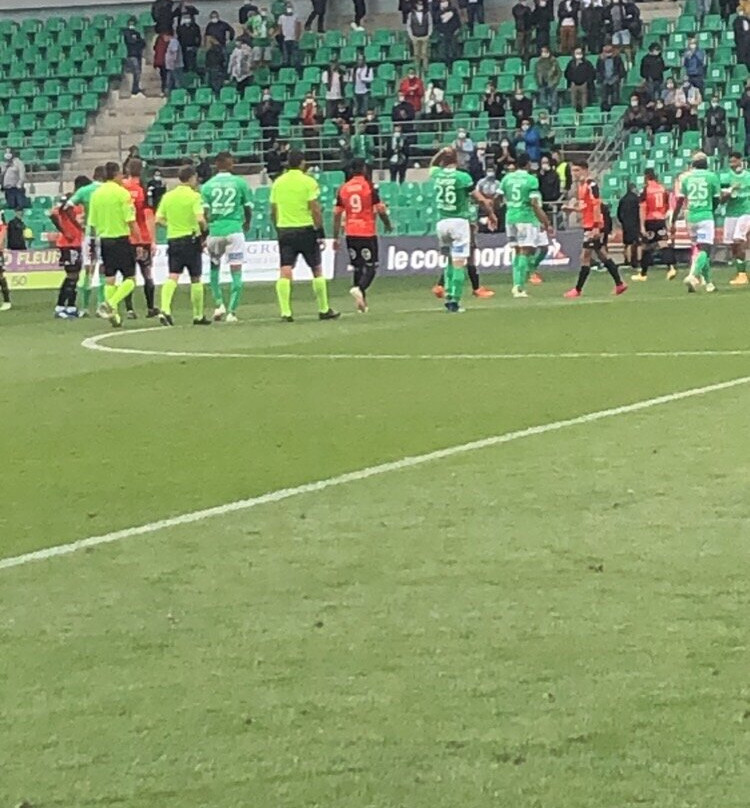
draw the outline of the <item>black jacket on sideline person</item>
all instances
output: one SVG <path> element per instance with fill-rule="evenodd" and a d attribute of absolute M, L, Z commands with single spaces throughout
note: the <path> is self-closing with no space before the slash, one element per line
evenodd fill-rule
<path fill-rule="evenodd" d="M 725 138 L 727 135 L 726 111 L 720 106 L 714 107 L 710 105 L 705 114 L 705 133 L 706 137 L 715 138 Z"/>
<path fill-rule="evenodd" d="M 139 30 L 127 28 L 123 32 L 123 37 L 126 47 L 126 53 L 128 58 L 142 59 L 146 44 L 144 39 Z"/>
<path fill-rule="evenodd" d="M 594 68 L 588 60 L 584 57 L 579 64 L 573 59 L 569 62 L 564 72 L 564 76 L 569 85 L 590 85 L 595 77 L 595 72 Z"/>
<path fill-rule="evenodd" d="M 623 240 L 627 243 L 634 243 L 638 238 L 640 231 L 640 198 L 634 191 L 628 190 L 619 201 L 617 212 L 617 218 L 622 227 L 623 233 Z"/>
<path fill-rule="evenodd" d="M 8 222 L 7 229 L 7 239 L 6 244 L 8 250 L 27 250 L 26 240 L 24 236 L 24 231 L 27 225 L 22 219 L 15 217 Z"/>
<path fill-rule="evenodd" d="M 205 32 L 206 37 L 213 37 L 221 46 L 226 46 L 228 40 L 234 40 L 235 36 L 235 31 L 233 27 L 225 21 L 220 19 L 216 22 L 210 22 L 206 25 Z"/>
<path fill-rule="evenodd" d="M 665 63 L 661 53 L 656 54 L 648 53 L 641 59 L 640 72 L 641 79 L 649 79 L 660 84 L 663 80 L 666 69 Z"/>
<path fill-rule="evenodd" d="M 151 8 L 151 16 L 154 21 L 156 34 L 173 33 L 173 4 L 172 0 L 155 0 Z"/>

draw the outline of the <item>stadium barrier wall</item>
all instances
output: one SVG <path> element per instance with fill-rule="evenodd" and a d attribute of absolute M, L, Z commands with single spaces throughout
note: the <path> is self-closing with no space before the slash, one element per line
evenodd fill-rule
<path fill-rule="evenodd" d="M 444 266 L 445 260 L 439 251 L 434 237 L 380 237 L 380 275 L 434 275 Z M 61 284 L 63 274 L 59 266 L 59 252 L 54 248 L 25 251 L 5 251 L 6 276 L 12 289 L 55 289 Z M 243 278 L 247 282 L 269 282 L 277 280 L 279 264 L 277 241 L 247 241 Z M 512 261 L 512 248 L 504 234 L 477 236 L 476 263 L 480 271 L 509 269 Z M 541 264 L 542 268 L 568 269 L 577 263 L 582 241 L 582 233 L 579 229 L 558 232 L 550 243 L 547 256 Z M 348 254 L 343 245 L 335 252 L 330 238 L 322 252 L 324 277 L 345 276 L 349 271 Z M 166 245 L 157 245 L 153 260 L 153 272 L 155 283 L 162 284 L 168 273 Z M 309 272 L 301 259 L 295 268 L 294 277 L 299 280 L 309 279 Z M 204 274 L 209 272 L 209 257 L 204 254 L 203 261 Z M 230 277 L 227 265 L 222 267 L 223 280 L 228 281 Z"/>

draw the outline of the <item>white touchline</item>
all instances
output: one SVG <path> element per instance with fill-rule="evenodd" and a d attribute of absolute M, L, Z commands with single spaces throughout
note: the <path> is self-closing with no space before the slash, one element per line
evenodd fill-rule
<path fill-rule="evenodd" d="M 427 463 L 575 426 L 582 425 L 736 387 L 750 383 L 750 375 L 730 380 L 668 394 L 541 425 L 534 426 L 380 464 L 294 487 L 281 489 L 257 496 L 187 513 L 134 527 L 124 529 L 0 560 L 0 570 L 66 555 L 82 550 L 120 541 L 170 528 L 193 524 L 210 518 L 248 510 L 265 504 L 274 503 L 304 494 L 320 492 L 327 489 L 418 466 Z"/>
<path fill-rule="evenodd" d="M 399 354 L 307 353 L 274 352 L 258 353 L 182 351 L 114 347 L 103 343 L 113 338 L 144 333 L 169 333 L 166 329 L 152 328 L 107 332 L 83 340 L 81 346 L 89 350 L 117 354 L 179 358 L 218 358 L 268 360 L 366 360 L 375 361 L 418 360 L 422 361 L 433 360 L 443 361 L 452 360 L 527 360 L 582 359 L 645 358 L 678 358 L 750 356 L 750 349 L 651 351 L 647 350 L 624 352 L 611 351 L 599 352 L 570 352 L 447 354 Z"/>

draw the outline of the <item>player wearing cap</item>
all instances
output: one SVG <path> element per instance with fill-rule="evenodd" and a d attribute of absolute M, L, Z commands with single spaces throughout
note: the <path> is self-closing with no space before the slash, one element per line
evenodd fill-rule
<path fill-rule="evenodd" d="M 686 220 L 691 239 L 695 248 L 689 272 L 684 281 L 690 292 L 694 292 L 705 281 L 705 292 L 714 292 L 716 288 L 712 281 L 710 259 L 715 237 L 715 211 L 721 196 L 721 187 L 719 177 L 713 172 L 708 170 L 708 158 L 703 152 L 697 152 L 692 159 L 692 168 L 687 170 L 678 180 L 676 191 L 677 198 L 672 221 L 671 234 L 674 239 L 677 221 L 683 208 L 687 205 Z"/>
<path fill-rule="evenodd" d="M 317 181 L 306 173 L 306 165 L 304 153 L 296 149 L 289 152 L 287 161 L 288 169 L 273 182 L 270 198 L 272 219 L 277 232 L 280 258 L 280 276 L 276 284 L 276 291 L 283 322 L 293 322 L 291 298 L 293 271 L 299 257 L 303 259 L 313 274 L 312 286 L 318 305 L 319 320 L 330 320 L 338 318 L 340 314 L 329 307 L 327 284 L 322 268 L 321 244 L 325 238 L 321 208 L 319 200 L 320 190 Z"/>
<path fill-rule="evenodd" d="M 364 313 L 368 310 L 366 293 L 374 278 L 377 271 L 379 257 L 376 216 L 379 216 L 387 233 L 392 232 L 392 226 L 385 206 L 381 200 L 378 191 L 367 176 L 365 161 L 361 158 L 355 158 L 350 165 L 351 178 L 339 189 L 334 210 L 333 241 L 336 249 L 340 233 L 342 217 L 345 217 L 346 244 L 350 263 L 353 269 L 353 285 L 350 292 L 355 301 L 357 310 Z"/>

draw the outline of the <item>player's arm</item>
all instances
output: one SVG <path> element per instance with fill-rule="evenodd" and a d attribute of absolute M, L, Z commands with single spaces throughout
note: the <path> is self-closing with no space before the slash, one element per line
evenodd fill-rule
<path fill-rule="evenodd" d="M 673 240 L 675 236 L 677 222 L 684 206 L 686 198 L 683 194 L 681 180 L 678 180 L 675 191 L 676 198 L 675 205 L 672 215 L 672 220 L 670 229 L 671 237 Z"/>
<path fill-rule="evenodd" d="M 336 203 L 334 207 L 333 232 L 334 250 L 338 245 L 338 241 L 340 236 L 342 220 L 345 214 L 345 207 L 344 207 L 340 192 L 337 195 Z"/>
<path fill-rule="evenodd" d="M 645 227 L 646 201 L 646 191 L 644 190 L 640 198 L 639 209 L 639 226 L 641 234 L 645 235 L 646 232 Z"/>
<path fill-rule="evenodd" d="M 240 180 L 243 186 L 243 193 L 244 205 L 243 209 L 244 217 L 244 231 L 247 232 L 250 228 L 252 217 L 252 202 L 248 185 L 244 180 Z"/>
<path fill-rule="evenodd" d="M 378 189 L 373 186 L 372 194 L 373 209 L 383 224 L 386 233 L 391 233 L 393 229 L 387 208 L 380 198 Z"/>
<path fill-rule="evenodd" d="M 309 183 L 308 202 L 308 208 L 311 214 L 317 237 L 321 241 L 325 239 L 325 234 L 323 222 L 323 216 L 319 198 L 320 194 L 318 183 L 313 180 Z"/>
<path fill-rule="evenodd" d="M 552 228 L 549 218 L 543 208 L 541 202 L 541 198 L 535 195 L 531 197 L 531 205 L 538 220 L 544 229 L 551 232 Z"/>
<path fill-rule="evenodd" d="M 81 193 L 83 188 L 78 188 L 66 202 L 63 209 L 69 209 L 74 207 L 80 203 L 82 195 Z M 85 188 L 87 186 L 82 186 Z"/>
<path fill-rule="evenodd" d="M 154 221 L 157 226 L 166 226 L 167 222 L 167 217 L 166 206 L 163 199 L 159 204 L 155 213 Z M 201 207 L 201 214 L 202 212 L 202 205 Z"/>
<path fill-rule="evenodd" d="M 490 230 L 495 230 L 498 224 L 492 200 L 484 195 L 475 188 L 471 193 L 471 198 L 477 203 L 487 216 Z"/>

